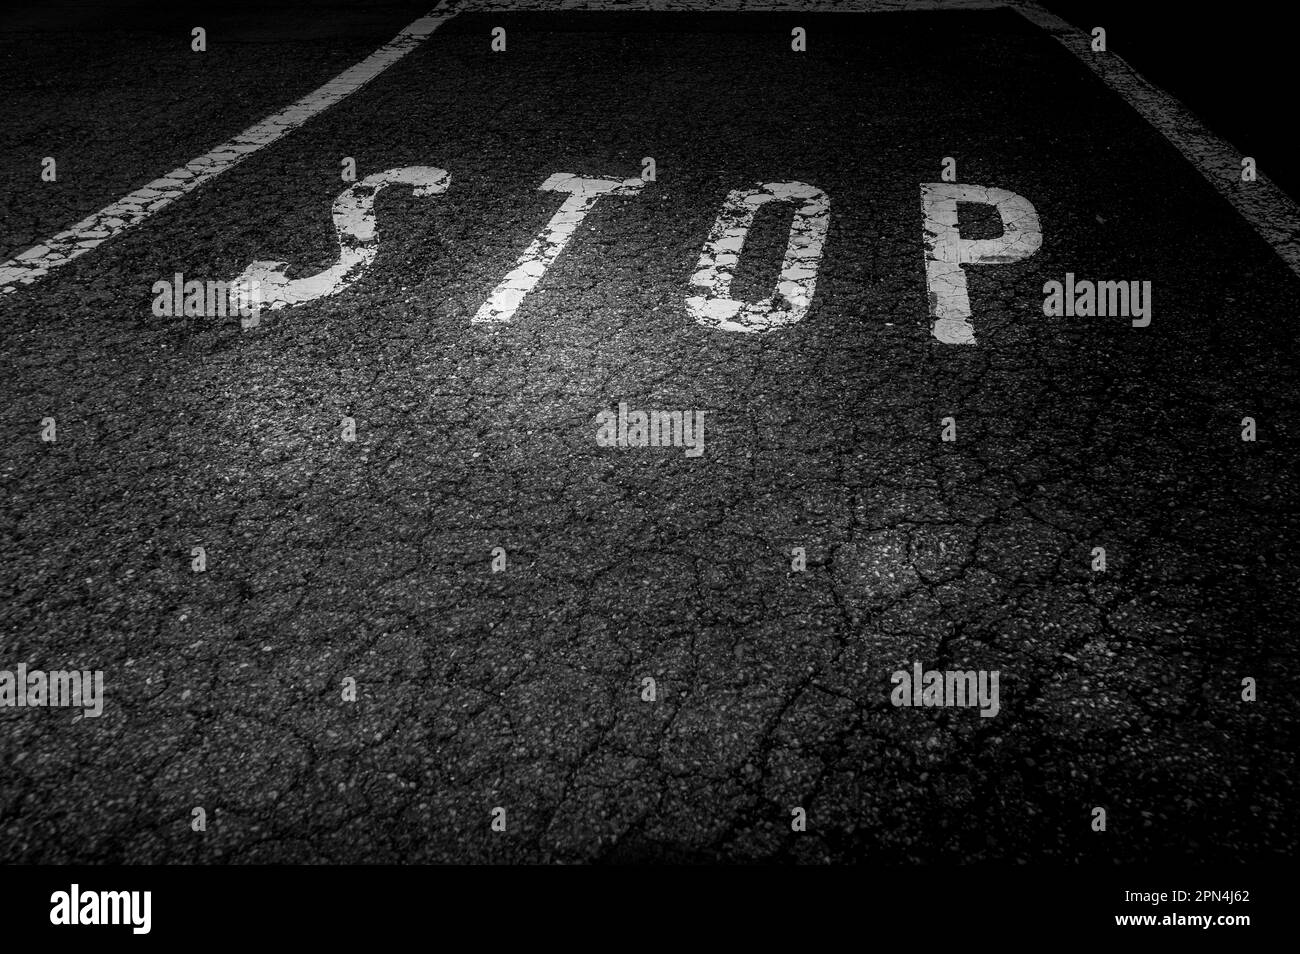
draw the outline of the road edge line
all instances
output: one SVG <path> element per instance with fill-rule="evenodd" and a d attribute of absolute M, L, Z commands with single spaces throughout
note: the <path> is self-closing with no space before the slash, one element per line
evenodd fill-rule
<path fill-rule="evenodd" d="M 1116 53 L 1092 53 L 1090 36 L 1032 0 L 1006 0 L 1009 7 L 1056 39 L 1155 129 L 1220 193 L 1296 275 L 1300 276 L 1300 205 L 1258 170 L 1255 182 L 1243 182 L 1241 176 L 1243 154 L 1211 131 L 1180 101 L 1144 77 Z"/>
<path fill-rule="evenodd" d="M 0 265 L 0 294 L 7 294 L 41 279 L 52 270 L 71 261 L 142 222 L 171 203 L 215 178 L 261 149 L 272 144 L 370 82 L 429 38 L 441 25 L 455 16 L 457 11 L 447 11 L 447 0 L 441 0 L 429 13 L 408 25 L 392 40 L 321 87 L 186 164 L 158 178 Z"/>

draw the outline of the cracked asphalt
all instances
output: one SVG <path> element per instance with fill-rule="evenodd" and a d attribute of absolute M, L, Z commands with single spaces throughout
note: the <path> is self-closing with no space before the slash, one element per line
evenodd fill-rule
<path fill-rule="evenodd" d="M 867 15 L 462 12 L 371 84 L 129 232 L 0 301 L 3 357 L 0 665 L 105 670 L 104 716 L 74 721 L 67 710 L 0 709 L 0 860 L 19 863 L 672 862 L 1036 863 L 1237 862 L 1294 855 L 1297 718 L 1297 278 L 1173 148 L 1056 42 L 1008 10 Z M 181 32 L 137 25 L 83 33 L 33 26 L 0 36 L 11 135 L 0 148 L 0 249 L 6 258 L 304 95 L 390 38 L 425 9 L 392 3 L 346 31 L 224 36 L 214 27 L 201 63 Z M 734 334 L 698 326 L 684 308 L 701 248 L 729 191 L 792 179 L 827 193 L 831 217 L 812 306 L 799 324 L 768 334 Z M 229 280 L 259 258 L 290 262 L 295 276 L 326 269 L 339 255 L 329 213 L 344 155 L 365 175 L 417 164 L 449 171 L 447 191 L 423 199 L 396 187 L 377 197 L 378 257 L 354 288 L 240 328 L 237 319 L 154 317 L 151 284 L 172 275 Z M 1031 200 L 1042 222 L 1043 248 L 1024 262 L 966 268 L 978 346 L 943 345 L 929 334 L 919 183 L 938 181 L 941 157 L 955 156 L 961 181 L 1011 190 Z M 603 197 L 507 325 L 469 322 L 563 198 L 537 188 L 553 173 L 636 177 L 648 155 L 658 175 L 637 194 Z M 595 415 L 618 405 L 705 411 L 706 454 L 598 447 Z M 1002 711 L 892 707 L 890 673 L 918 661 L 927 668 L 999 670 Z M 1084 280 L 1151 280 L 1154 320 L 1043 317 L 1043 284 L 1069 272 Z M 750 301 L 772 294 L 791 212 L 772 202 L 758 211 L 731 292 Z M 998 224 L 965 207 L 962 237 L 995 237 Z M 60 156 L 58 183 L 39 181 L 39 157 Z M 791 25 L 808 29 L 808 53 L 790 52 Z M 489 52 L 491 27 L 507 28 L 508 52 Z M 44 416 L 57 418 L 58 442 L 39 440 Z M 190 572 L 194 545 L 206 547 L 208 571 Z M 1258 421 L 1258 441 L 1240 440 L 1242 417 Z M 1258 701 L 1241 701 L 1242 678 L 1258 680 Z M 356 442 L 340 440 L 341 417 L 356 419 Z M 792 807 L 807 810 L 807 832 L 791 831 Z M 791 548 L 806 548 L 807 571 L 791 571 Z M 956 418 L 957 442 L 939 440 L 945 416 Z M 1091 830 L 1093 807 L 1107 808 L 1107 831 Z M 489 828 L 495 806 L 507 808 L 507 831 Z"/>

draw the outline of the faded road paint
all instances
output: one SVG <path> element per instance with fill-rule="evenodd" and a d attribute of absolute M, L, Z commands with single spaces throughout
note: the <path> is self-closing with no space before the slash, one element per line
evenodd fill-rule
<path fill-rule="evenodd" d="M 708 237 L 690 284 L 707 290 L 707 294 L 689 297 L 686 302 L 689 313 L 701 325 L 722 330 L 751 333 L 767 332 L 802 321 L 811 304 L 829 221 L 829 198 L 820 189 L 799 181 L 765 183 L 747 190 L 732 190 Z M 729 296 L 734 273 L 757 208 L 771 201 L 803 201 L 794 213 L 788 245 L 774 295 L 755 303 L 740 302 Z"/>
<path fill-rule="evenodd" d="M 377 195 L 385 186 L 399 184 L 413 186 L 415 196 L 437 195 L 447 190 L 450 174 L 439 168 L 415 166 L 390 170 L 372 175 L 348 188 L 333 203 L 332 214 L 340 246 L 340 258 L 333 266 L 312 276 L 292 280 L 287 277 L 288 262 L 255 261 L 239 276 L 239 282 L 260 283 L 263 305 L 272 309 L 295 305 L 338 293 L 355 283 L 374 260 L 378 251 L 373 205 Z"/>
<path fill-rule="evenodd" d="M 571 193 L 538 237 L 528 246 L 515 267 L 494 290 L 472 319 L 473 323 L 493 323 L 510 321 L 524 298 L 537 283 L 571 238 L 579 225 L 601 196 L 608 194 L 626 195 L 636 193 L 645 183 L 639 178 L 583 177 L 566 173 L 556 173 L 547 179 L 538 189 Z"/>
<path fill-rule="evenodd" d="M 1206 129 L 1193 113 L 1171 96 L 1148 81 L 1114 53 L 1096 54 L 1091 51 L 1089 36 L 1030 0 L 1014 0 L 1012 8 L 1055 38 L 1164 136 L 1264 239 L 1293 272 L 1300 276 L 1300 206 L 1259 170 L 1255 183 L 1241 181 L 1241 152 Z"/>
<path fill-rule="evenodd" d="M 1041 248 L 1042 236 L 1038 216 L 1032 204 L 1022 196 L 1003 189 L 955 183 L 921 183 L 927 285 L 935 339 L 948 344 L 975 344 L 974 329 L 969 320 L 971 313 L 963 264 L 1003 264 L 1027 258 Z M 995 239 L 961 239 L 958 227 L 958 202 L 990 205 L 996 209 L 1002 222 L 1004 233 Z"/>
<path fill-rule="evenodd" d="M 77 258 L 111 238 L 140 223 L 185 194 L 201 186 L 356 91 L 420 45 L 453 14 L 431 14 L 408 25 L 398 36 L 355 66 L 282 111 L 245 130 L 236 137 L 84 219 L 46 241 L 0 265 L 0 294 L 12 292 L 19 286 L 35 282 L 55 268 Z"/>

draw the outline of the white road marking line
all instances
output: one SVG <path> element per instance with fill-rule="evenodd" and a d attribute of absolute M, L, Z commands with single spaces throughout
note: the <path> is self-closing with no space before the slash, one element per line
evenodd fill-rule
<path fill-rule="evenodd" d="M 1204 128 L 1176 99 L 1151 84 L 1114 53 L 1093 54 L 1086 35 L 1030 0 L 773 0 L 643 0 L 639 3 L 620 3 L 607 0 L 564 0 L 558 4 L 541 0 L 471 0 L 462 7 L 470 11 L 548 10 L 757 11 L 790 12 L 844 10 L 867 13 L 922 10 L 985 10 L 1007 6 L 1056 38 L 1174 145 L 1254 228 L 1292 270 L 1300 276 L 1300 206 L 1259 171 L 1253 184 L 1240 181 L 1240 153 Z M 393 41 L 313 93 L 206 154 L 160 178 L 0 266 L 0 294 L 12 292 L 20 285 L 29 284 L 138 223 L 351 94 L 420 44 L 456 12 L 439 14 L 448 0 L 440 0 L 433 12 L 408 26 Z"/>
<path fill-rule="evenodd" d="M 771 331 L 800 322 L 808 310 L 815 294 L 816 279 L 829 222 L 829 198 L 822 190 L 802 182 L 759 183 L 755 188 L 731 191 L 705 243 L 691 285 L 708 290 L 706 294 L 688 297 L 686 303 L 689 312 L 700 325 L 727 331 L 754 333 Z M 791 224 L 788 243 L 775 295 L 752 304 L 731 298 L 730 289 L 743 246 L 758 207 L 772 201 L 800 201 Z M 774 304 L 779 295 L 784 307 Z"/>
<path fill-rule="evenodd" d="M 1241 182 L 1240 152 L 1205 128 L 1197 118 L 1172 96 L 1150 83 L 1115 53 L 1093 54 L 1088 36 L 1032 0 L 630 0 L 468 0 L 462 9 L 473 11 L 546 10 L 729 12 L 847 12 L 876 13 L 930 10 L 967 10 L 1012 9 L 1053 36 L 1161 133 L 1243 217 L 1296 275 L 1300 275 L 1300 205 L 1259 172 L 1254 183 Z"/>
<path fill-rule="evenodd" d="M 332 213 L 340 248 L 340 259 L 331 267 L 313 275 L 292 280 L 287 277 L 287 263 L 274 261 L 254 261 L 236 280 L 241 287 L 258 287 L 262 303 L 273 310 L 304 303 L 341 292 L 356 282 L 374 260 L 378 252 L 373 204 L 377 195 L 387 185 L 400 184 L 413 186 L 415 196 L 437 195 L 447 190 L 450 174 L 439 168 L 415 166 L 389 170 L 369 176 L 342 192 L 333 203 Z"/>
<path fill-rule="evenodd" d="M 30 284 L 129 228 L 136 226 L 167 205 L 226 171 L 356 91 L 423 43 L 440 25 L 453 17 L 456 13 L 437 13 L 446 6 L 446 0 L 441 0 L 430 14 L 408 25 L 397 37 L 317 90 L 278 113 L 249 128 L 222 145 L 128 195 L 0 266 L 0 294 L 14 292 L 18 286 Z"/>
<path fill-rule="evenodd" d="M 1030 0 L 1007 0 L 1010 7 L 1059 41 L 1157 130 L 1176 148 L 1255 230 L 1293 272 L 1300 276 L 1300 206 L 1260 171 L 1255 182 L 1241 181 L 1241 153 L 1205 128 L 1193 114 L 1169 94 L 1150 83 L 1120 57 L 1111 52 L 1093 53 L 1090 36 Z"/>
<path fill-rule="evenodd" d="M 934 337 L 945 344 L 976 344 L 963 264 L 1004 264 L 1024 259 L 1038 251 L 1042 243 L 1041 226 L 1035 209 L 1027 199 L 1008 190 L 965 184 L 939 182 L 921 184 L 926 273 Z M 987 204 L 996 210 L 1002 222 L 1003 235 L 990 239 L 962 239 L 958 228 L 958 203 Z"/>
<path fill-rule="evenodd" d="M 566 173 L 556 173 L 548 178 L 538 189 L 572 193 L 564 201 L 538 237 L 530 244 L 518 261 L 516 266 L 499 284 L 472 318 L 472 323 L 497 323 L 510 321 L 524 298 L 538 282 L 572 237 L 578 226 L 600 197 L 607 194 L 634 194 L 645 184 L 642 179 L 621 179 L 609 177 L 583 177 Z"/>

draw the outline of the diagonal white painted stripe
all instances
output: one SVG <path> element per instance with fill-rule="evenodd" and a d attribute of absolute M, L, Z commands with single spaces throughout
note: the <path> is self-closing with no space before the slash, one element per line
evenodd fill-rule
<path fill-rule="evenodd" d="M 1087 35 L 1029 0 L 725 0 L 467 0 L 462 10 L 513 10 L 796 11 L 843 10 L 867 13 L 894 11 L 1011 8 L 1054 36 L 1170 141 L 1255 229 L 1296 274 L 1300 274 L 1300 207 L 1261 173 L 1253 184 L 1240 181 L 1240 153 L 1211 133 L 1173 97 L 1148 82 L 1116 54 L 1092 54 Z M 448 0 L 441 0 L 429 15 L 411 24 L 390 43 L 315 92 L 222 145 L 0 265 L 0 295 L 32 282 L 148 217 L 346 97 L 415 48 L 455 13 L 444 11 Z"/>
<path fill-rule="evenodd" d="M 855 12 L 872 13 L 930 10 L 976 10 L 1003 7 L 1013 9 L 1057 39 L 1164 136 L 1244 218 L 1294 272 L 1300 276 L 1300 206 L 1260 172 L 1255 182 L 1241 182 L 1240 152 L 1208 130 L 1189 110 L 1167 93 L 1150 83 L 1114 53 L 1093 54 L 1088 36 L 1032 0 L 466 0 L 462 8 L 471 11 L 550 10 L 635 11 Z"/>
<path fill-rule="evenodd" d="M 1109 52 L 1096 53 L 1091 50 L 1091 37 L 1031 0 L 1008 0 L 1011 7 L 1058 40 L 1165 137 L 1250 224 L 1296 274 L 1300 275 L 1300 206 L 1259 171 L 1255 182 L 1241 181 L 1241 153 L 1205 128 L 1198 119 L 1176 99 L 1149 82 L 1117 55 Z"/>
<path fill-rule="evenodd" d="M 169 204 L 238 164 L 250 155 L 271 144 L 315 116 L 346 98 L 423 43 L 440 25 L 454 16 L 454 12 L 442 13 L 447 0 L 441 0 L 430 14 L 408 25 L 397 37 L 357 64 L 289 107 L 249 128 L 223 144 L 88 217 L 0 266 L 0 294 L 14 291 L 18 286 L 29 284 L 144 220 Z"/>

